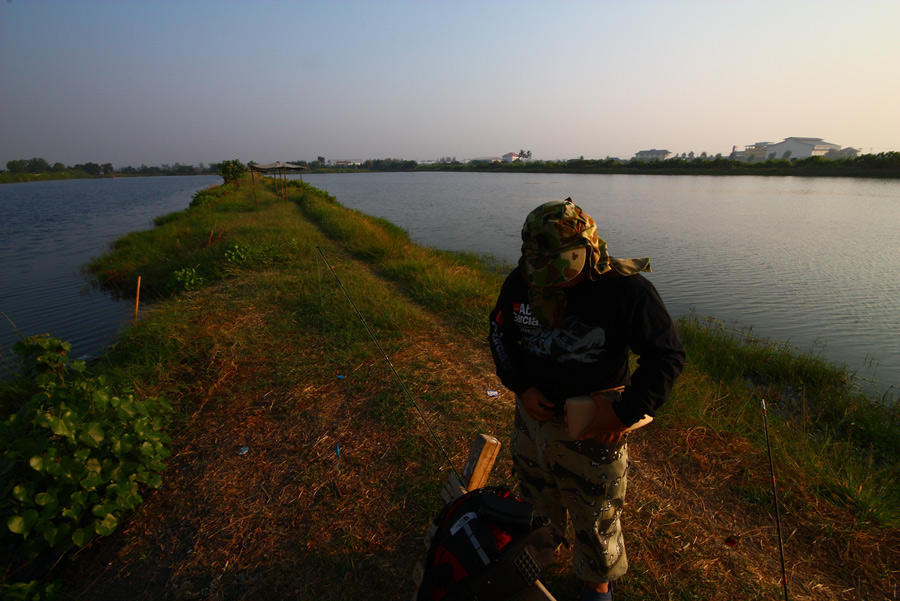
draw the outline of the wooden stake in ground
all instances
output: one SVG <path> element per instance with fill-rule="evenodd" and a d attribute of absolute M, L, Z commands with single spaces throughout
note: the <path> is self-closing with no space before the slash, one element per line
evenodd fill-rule
<path fill-rule="evenodd" d="M 138 320 L 139 303 L 141 276 L 138 276 L 137 280 L 136 297 L 135 306 L 134 323 L 136 324 Z"/>

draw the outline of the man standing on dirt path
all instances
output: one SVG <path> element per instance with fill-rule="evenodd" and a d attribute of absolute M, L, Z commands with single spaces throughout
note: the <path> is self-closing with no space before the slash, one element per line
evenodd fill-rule
<path fill-rule="evenodd" d="M 627 458 L 626 431 L 649 421 L 668 396 L 685 363 L 684 349 L 668 313 L 654 286 L 638 273 L 650 270 L 649 259 L 617 259 L 609 256 L 605 241 L 598 237 L 595 221 L 569 199 L 542 204 L 527 216 L 522 231 L 522 252 L 517 268 L 507 277 L 490 318 L 491 330 L 489 340 L 499 379 L 516 394 L 517 401 L 511 449 L 522 494 L 564 534 L 570 519 L 575 533 L 573 571 L 585 583 L 581 601 L 611 601 L 611 582 L 625 574 L 628 566 L 620 522 L 626 487 Z M 565 415 L 566 399 L 588 395 L 594 400 L 593 419 L 576 439 L 567 434 Z M 638 356 L 638 368 L 630 375 L 628 349 Z"/>

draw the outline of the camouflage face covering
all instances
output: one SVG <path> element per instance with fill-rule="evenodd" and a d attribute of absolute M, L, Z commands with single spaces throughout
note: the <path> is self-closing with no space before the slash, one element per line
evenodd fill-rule
<path fill-rule="evenodd" d="M 542 204 L 528 215 L 522 229 L 523 243 L 519 265 L 530 286 L 530 302 L 533 315 L 542 323 L 557 328 L 561 326 L 565 310 L 565 294 L 560 286 L 576 278 L 583 270 L 587 270 L 587 277 L 593 280 L 608 272 L 610 276 L 623 276 L 650 270 L 649 259 L 614 259 L 609 256 L 606 242 L 598 236 L 595 221 L 568 198 L 564 201 L 553 201 Z"/>

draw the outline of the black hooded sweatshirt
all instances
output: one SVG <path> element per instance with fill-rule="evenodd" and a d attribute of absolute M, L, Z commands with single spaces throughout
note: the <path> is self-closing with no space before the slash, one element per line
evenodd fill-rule
<path fill-rule="evenodd" d="M 625 385 L 622 401 L 614 404 L 614 410 L 624 425 L 630 426 L 646 415 L 654 416 L 656 411 L 666 400 L 685 363 L 684 349 L 668 313 L 654 286 L 639 274 L 622 277 L 602 277 L 595 281 L 586 279 L 565 291 L 567 301 L 562 328 L 556 329 L 542 325 L 532 315 L 528 300 L 528 286 L 518 267 L 506 278 L 491 316 L 489 340 L 498 375 L 503 384 L 518 395 L 535 385 L 560 413 L 567 398 Z M 631 375 L 627 356 L 629 348 L 638 358 L 638 367 Z"/>

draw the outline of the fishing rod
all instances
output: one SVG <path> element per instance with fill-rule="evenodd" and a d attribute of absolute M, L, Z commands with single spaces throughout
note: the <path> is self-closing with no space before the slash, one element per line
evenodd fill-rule
<path fill-rule="evenodd" d="M 462 477 L 455 467 L 452 461 L 420 408 L 414 399 L 387 355 L 381 346 L 368 324 L 332 267 L 327 260 L 320 247 L 316 248 L 326 265 L 354 310 L 358 318 L 362 323 L 368 334 L 374 343 L 401 387 L 406 396 L 416 410 L 450 467 L 461 483 L 463 482 Z"/>
<path fill-rule="evenodd" d="M 767 416 L 765 399 L 761 399 L 764 422 L 765 433 L 772 484 L 772 490 L 774 503 L 776 524 L 780 554 L 782 583 L 783 584 L 784 596 L 785 601 L 789 601 L 785 564 L 782 534 L 780 522 L 778 501 L 776 487 L 776 480 L 767 423 Z"/>

